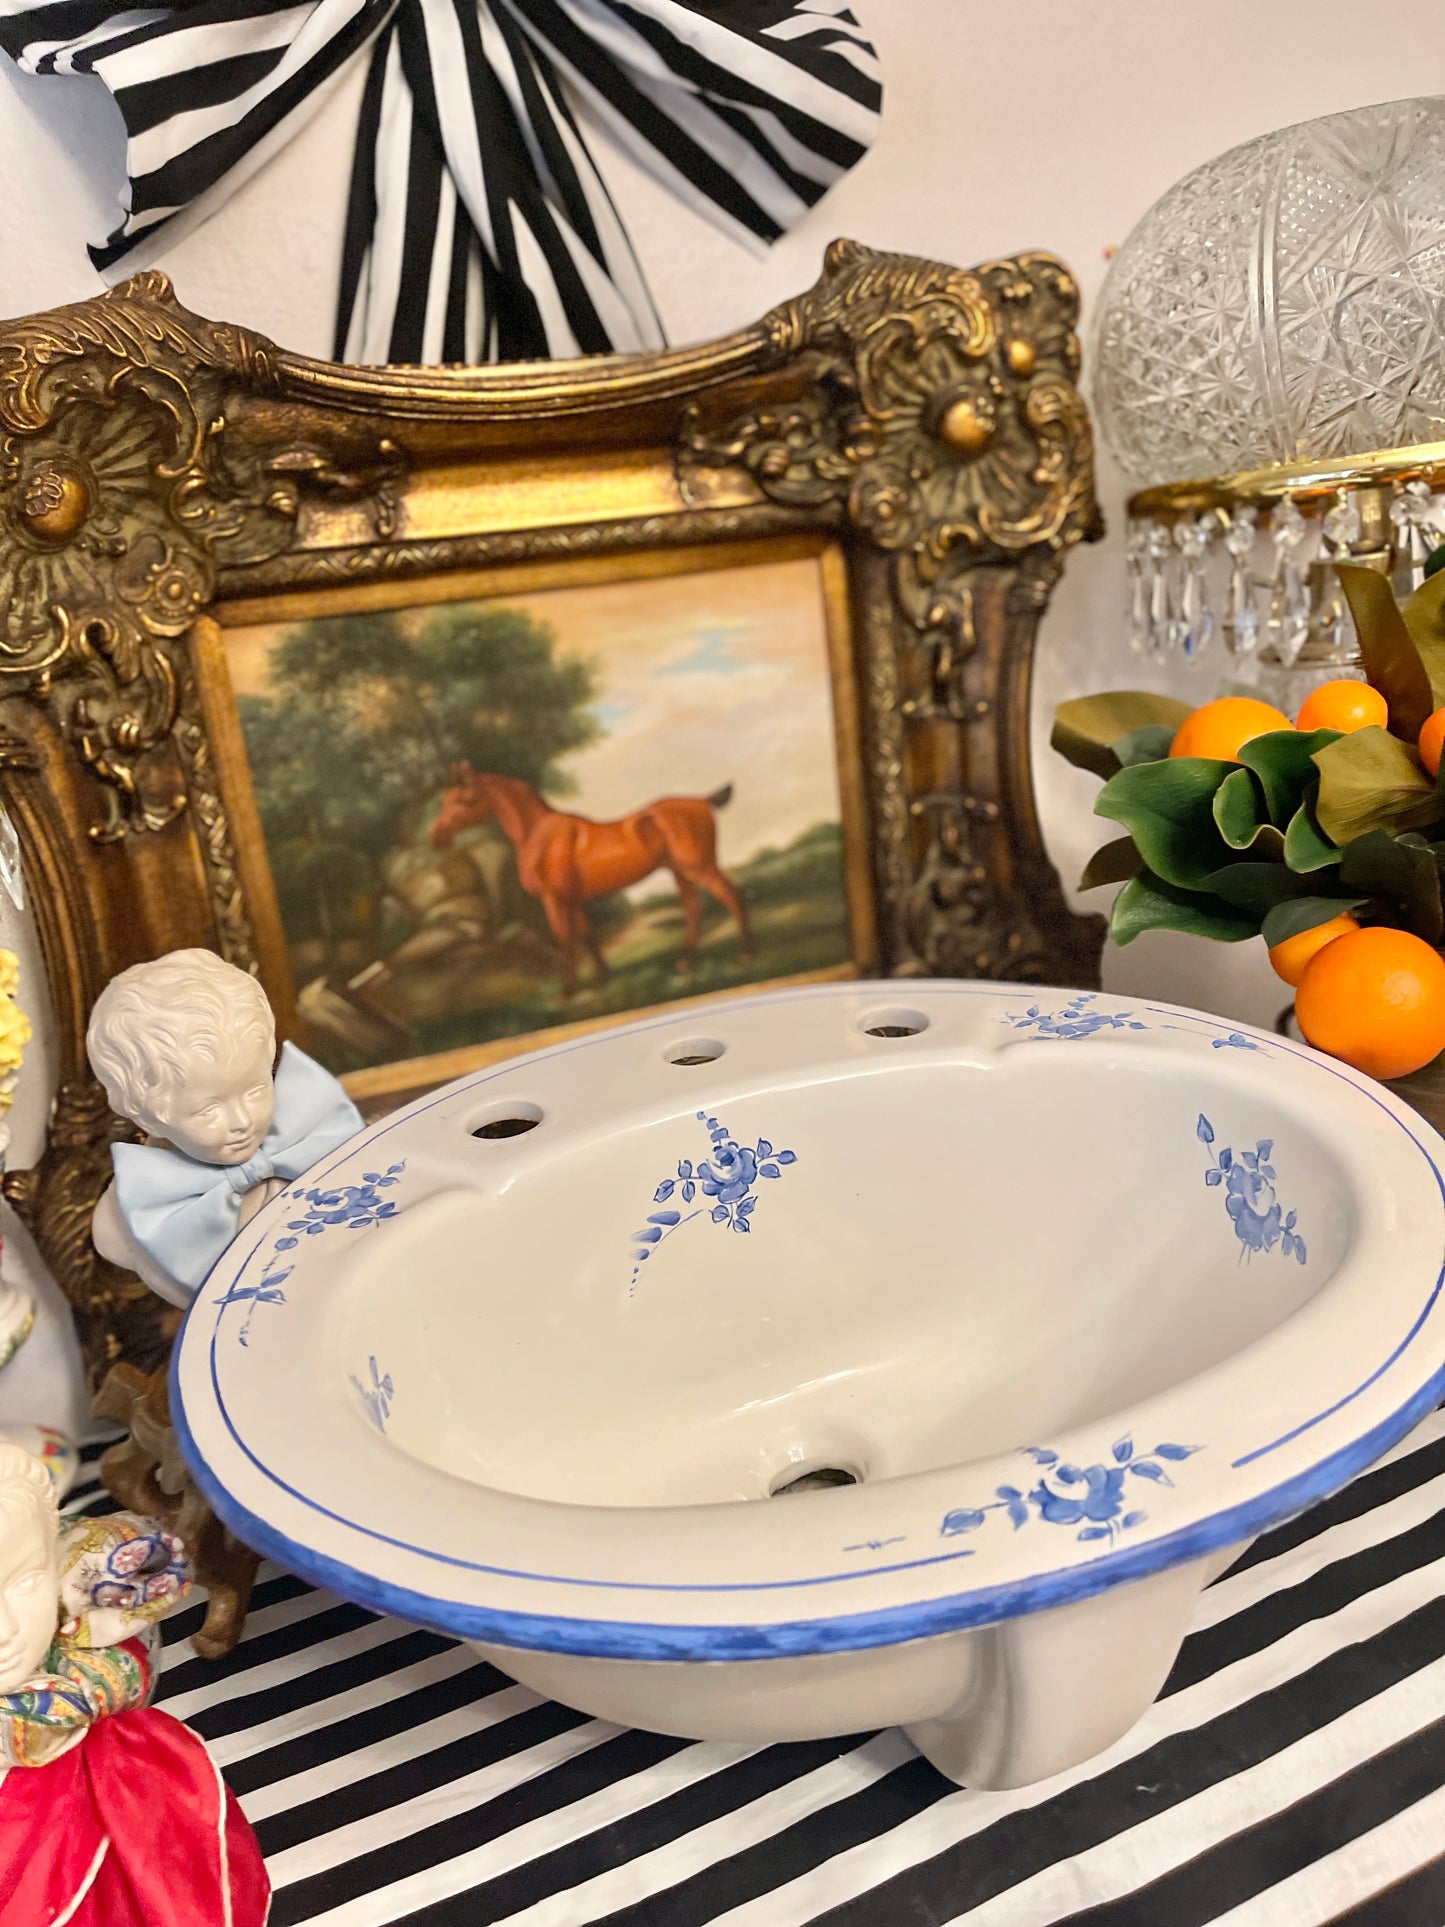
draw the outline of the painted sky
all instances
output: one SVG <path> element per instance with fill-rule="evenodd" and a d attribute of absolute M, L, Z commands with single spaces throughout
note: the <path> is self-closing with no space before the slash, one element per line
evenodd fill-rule
<path fill-rule="evenodd" d="M 664 795 L 707 795 L 731 782 L 734 798 L 718 819 L 723 865 L 738 865 L 766 846 L 785 846 L 814 824 L 839 822 L 840 813 L 820 566 L 814 557 L 745 567 L 500 597 L 553 627 L 560 653 L 589 657 L 596 666 L 601 740 L 564 760 L 577 787 L 564 806 L 598 820 L 620 817 Z M 264 658 L 274 637 L 292 625 L 233 631 L 227 638 L 234 685 L 239 689 L 264 687 Z"/>

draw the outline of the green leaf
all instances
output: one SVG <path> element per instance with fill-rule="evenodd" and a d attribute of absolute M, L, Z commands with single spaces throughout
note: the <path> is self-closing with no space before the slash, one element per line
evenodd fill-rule
<path fill-rule="evenodd" d="M 1282 864 L 1266 862 L 1234 862 L 1218 870 L 1208 879 L 1207 893 L 1216 896 L 1233 909 L 1253 912 L 1259 920 L 1277 902 L 1308 892 L 1311 885 Z"/>
<path fill-rule="evenodd" d="M 1365 899 L 1361 897 L 1314 896 L 1306 895 L 1282 901 L 1271 908 L 1263 919 L 1262 934 L 1267 947 L 1272 948 L 1290 938 L 1346 912 L 1358 908 Z"/>
<path fill-rule="evenodd" d="M 1424 771 L 1415 752 L 1379 726 L 1370 726 L 1344 735 L 1315 753 L 1313 759 L 1321 775 L 1315 814 L 1320 828 L 1339 847 L 1377 827 L 1397 831 L 1423 828 L 1440 821 L 1445 814 L 1434 783 Z"/>
<path fill-rule="evenodd" d="M 1125 690 L 1103 692 L 1062 703 L 1056 709 L 1051 742 L 1053 748 L 1070 762 L 1107 779 L 1122 766 L 1113 746 L 1146 726 L 1168 727 L 1171 736 L 1192 710 L 1190 704 L 1150 692 Z"/>
<path fill-rule="evenodd" d="M 1402 619 L 1421 658 L 1431 687 L 1432 709 L 1445 705 L 1445 576 L 1436 571 L 1408 599 L 1401 608 Z"/>
<path fill-rule="evenodd" d="M 1312 760 L 1315 753 L 1338 738 L 1340 732 L 1330 730 L 1308 731 L 1272 731 L 1247 741 L 1240 749 L 1239 762 L 1258 776 L 1263 786 L 1268 819 L 1283 831 L 1317 783 L 1319 773 Z"/>
<path fill-rule="evenodd" d="M 1284 842 L 1284 862 L 1295 873 L 1309 873 L 1339 861 L 1340 848 L 1322 834 L 1310 805 L 1304 802 L 1289 823 Z"/>
<path fill-rule="evenodd" d="M 1112 745 L 1113 752 L 1120 767 L 1167 758 L 1176 732 L 1175 726 L 1164 723 L 1151 723 L 1135 729 Z"/>
<path fill-rule="evenodd" d="M 1209 874 L 1228 862 L 1232 853 L 1217 829 L 1212 811 L 1213 796 L 1235 765 L 1210 759 L 1181 757 L 1123 768 L 1106 783 L 1095 804 L 1095 813 L 1119 821 L 1129 830 L 1147 867 L 1168 883 L 1187 889 L 1204 887 Z"/>
<path fill-rule="evenodd" d="M 1139 872 L 1144 862 L 1131 836 L 1126 836 L 1114 840 L 1103 846 L 1091 856 L 1080 880 L 1079 889 L 1085 890 L 1125 881 Z"/>
<path fill-rule="evenodd" d="M 1149 929 L 1170 929 L 1216 941 L 1237 942 L 1256 935 L 1260 927 L 1260 917 L 1206 895 L 1178 889 L 1146 870 L 1125 884 L 1113 903 L 1109 930 L 1114 943 L 1124 946 Z"/>
<path fill-rule="evenodd" d="M 1427 670 L 1387 578 L 1371 568 L 1356 564 L 1335 564 L 1353 618 L 1368 680 L 1388 701 L 1390 731 L 1413 744 L 1427 716 L 1437 707 Z"/>
<path fill-rule="evenodd" d="M 1352 841 L 1340 855 L 1340 883 L 1369 897 L 1387 899 L 1397 907 L 1405 927 L 1428 943 L 1437 944 L 1445 930 L 1438 859 L 1425 840 L 1414 836 L 1396 837 L 1378 828 Z"/>
<path fill-rule="evenodd" d="M 1239 768 L 1230 773 L 1213 795 L 1212 812 L 1215 823 L 1226 843 L 1236 849 L 1248 848 L 1267 824 L 1263 790 L 1258 780 L 1248 769 Z"/>
<path fill-rule="evenodd" d="M 1445 567 L 1445 544 L 1441 544 L 1431 551 L 1430 555 L 1425 560 L 1423 567 L 1424 578 L 1428 580 Z"/>

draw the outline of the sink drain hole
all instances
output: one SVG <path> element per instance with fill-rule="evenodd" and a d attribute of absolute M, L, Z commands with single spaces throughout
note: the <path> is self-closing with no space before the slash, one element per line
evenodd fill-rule
<path fill-rule="evenodd" d="M 813 1468 L 781 1481 L 771 1488 L 769 1497 L 787 1496 L 797 1493 L 858 1484 L 860 1480 L 857 1472 L 841 1467 L 826 1466 Z"/>

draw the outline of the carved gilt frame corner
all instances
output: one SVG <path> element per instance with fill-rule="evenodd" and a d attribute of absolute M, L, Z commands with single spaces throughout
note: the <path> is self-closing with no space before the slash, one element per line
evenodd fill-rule
<path fill-rule="evenodd" d="M 510 564 L 825 531 L 841 545 L 848 571 L 881 971 L 898 976 L 962 975 L 1095 984 L 1103 920 L 1071 915 L 1043 848 L 1029 773 L 1029 695 L 1036 628 L 1069 546 L 1099 535 L 1088 415 L 1078 392 L 1077 289 L 1060 262 L 1036 253 L 966 271 L 837 241 L 816 286 L 734 336 L 665 354 L 477 369 L 350 368 L 290 355 L 255 334 L 188 314 L 156 272 L 74 307 L 0 326 L 0 784 L 22 839 L 59 1026 L 60 1088 L 44 1158 L 4 1182 L 71 1299 L 94 1382 L 117 1360 L 151 1371 L 167 1353 L 175 1314 L 93 1253 L 88 1225 L 120 1126 L 87 1071 L 82 1040 L 94 996 L 117 969 L 182 944 L 205 944 L 256 970 L 259 932 L 214 754 L 224 730 L 195 653 L 225 605 L 336 585 L 380 584 Z"/>

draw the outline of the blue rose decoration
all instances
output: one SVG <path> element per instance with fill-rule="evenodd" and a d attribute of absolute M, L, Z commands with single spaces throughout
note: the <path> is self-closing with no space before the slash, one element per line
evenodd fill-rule
<path fill-rule="evenodd" d="M 1028 1494 L 1044 1519 L 1052 1523 L 1067 1525 L 1089 1522 L 1101 1524 L 1115 1518 L 1123 1509 L 1124 1467 L 1097 1464 L 1084 1468 L 1060 1463 L 1044 1471 L 1040 1484 Z"/>
<path fill-rule="evenodd" d="M 754 1150 L 729 1140 L 715 1145 L 711 1157 L 698 1165 L 698 1176 L 704 1194 L 726 1204 L 734 1204 L 744 1198 L 752 1187 L 758 1175 L 758 1159 Z"/>

